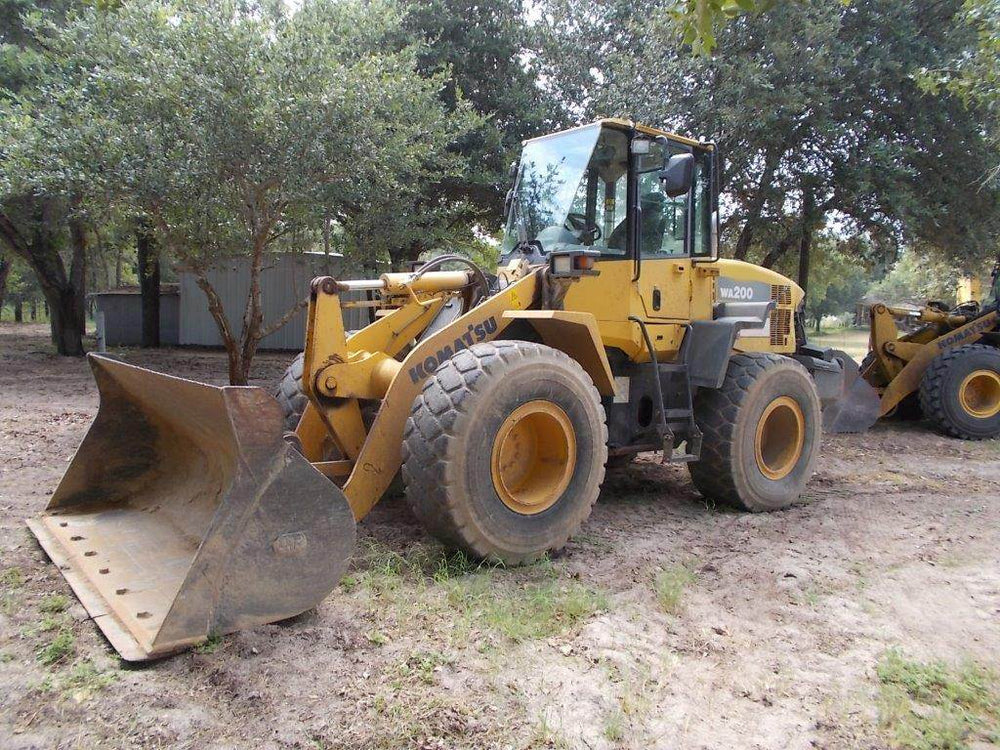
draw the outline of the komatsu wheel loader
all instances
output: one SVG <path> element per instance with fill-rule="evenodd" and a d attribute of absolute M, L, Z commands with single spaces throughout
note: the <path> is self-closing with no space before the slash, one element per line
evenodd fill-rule
<path fill-rule="evenodd" d="M 876 417 L 926 418 L 943 434 L 967 440 L 978 440 L 997 437 L 1000 433 L 1000 317 L 998 313 L 998 270 L 995 266 L 991 291 L 984 301 L 967 301 L 952 308 L 941 302 L 929 302 L 915 316 L 908 310 L 896 309 L 881 303 L 873 305 L 870 312 L 870 348 L 860 367 L 859 376 L 851 391 L 851 397 L 841 400 L 830 412 L 843 408 L 845 413 L 859 413 L 848 404 L 857 398 L 878 404 L 875 414 L 850 425 L 843 419 L 840 431 L 860 431 L 867 428 Z M 898 317 L 914 317 L 915 329 L 902 334 L 895 322 Z"/>
<path fill-rule="evenodd" d="M 101 398 L 99 413 L 42 516 L 28 524 L 99 626 L 126 660 L 147 660 L 182 649 L 212 636 L 293 616 L 316 605 L 334 589 L 355 547 L 355 528 L 401 472 L 409 504 L 432 535 L 477 557 L 516 565 L 559 550 L 589 516 L 610 462 L 623 462 L 640 451 L 660 451 L 664 461 L 684 462 L 703 496 L 755 512 L 782 508 L 799 498 L 820 447 L 821 407 L 839 400 L 846 387 L 845 368 L 831 353 L 808 347 L 795 330 L 803 290 L 774 271 L 718 257 L 718 151 L 711 145 L 614 118 L 525 142 L 508 202 L 506 230 L 495 275 L 457 256 L 442 256 L 410 271 L 359 281 L 316 278 L 311 285 L 304 353 L 279 402 L 261 388 L 208 386 L 90 355 Z M 348 334 L 342 321 L 345 306 L 368 306 L 372 324 Z M 358 289 L 370 293 L 368 302 L 348 299 Z"/>

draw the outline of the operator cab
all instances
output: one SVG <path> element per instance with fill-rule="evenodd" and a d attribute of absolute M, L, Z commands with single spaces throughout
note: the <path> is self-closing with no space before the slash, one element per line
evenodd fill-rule
<path fill-rule="evenodd" d="M 585 250 L 599 252 L 601 262 L 651 259 L 694 258 L 717 258 L 716 148 L 710 143 L 701 143 L 621 120 L 605 120 L 525 142 L 512 189 L 507 198 L 507 222 L 501 252 L 502 263 L 522 256 L 532 263 L 543 263 L 552 251 Z"/>

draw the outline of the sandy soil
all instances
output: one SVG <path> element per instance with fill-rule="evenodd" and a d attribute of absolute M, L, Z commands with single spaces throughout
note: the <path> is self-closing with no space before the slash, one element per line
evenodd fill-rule
<path fill-rule="evenodd" d="M 917 425 L 882 424 L 866 435 L 828 437 L 804 503 L 781 513 L 750 516 L 705 506 L 681 468 L 659 466 L 649 456 L 610 477 L 583 533 L 555 561 L 525 569 L 472 571 L 425 536 L 400 499 L 385 500 L 361 526 L 362 548 L 349 577 L 317 610 L 289 621 L 224 638 L 202 649 L 135 669 L 121 663 L 73 597 L 63 612 L 69 589 L 22 523 L 42 510 L 97 409 L 97 394 L 84 361 L 53 357 L 43 327 L 0 324 L 0 551 L 3 567 L 0 615 L 0 746 L 8 748 L 98 747 L 247 748 L 482 747 L 842 748 L 886 746 L 878 721 L 875 665 L 888 648 L 898 648 L 918 659 L 972 660 L 1000 665 L 1000 446 L 995 442 L 973 444 L 943 438 Z M 119 352 L 129 362 L 218 384 L 224 378 L 224 359 L 214 351 Z M 274 383 L 288 357 L 263 353 L 256 363 L 256 383 Z M 46 649 L 61 634 L 65 653 L 46 666 Z M 675 602 L 660 589 L 676 579 Z M 551 595 L 563 603 L 550 612 L 544 599 Z"/>

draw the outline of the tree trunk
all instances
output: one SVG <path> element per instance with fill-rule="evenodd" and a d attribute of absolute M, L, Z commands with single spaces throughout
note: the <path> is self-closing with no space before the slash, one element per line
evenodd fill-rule
<path fill-rule="evenodd" d="M 77 325 L 81 337 L 86 335 L 86 271 L 87 241 L 85 229 L 82 220 L 76 216 L 69 220 L 72 251 L 70 274 L 70 284 L 74 297 L 75 312 L 73 323 Z M 74 210 L 79 205 L 75 201 Z"/>
<path fill-rule="evenodd" d="M 791 247 L 793 243 L 793 237 L 786 237 L 779 242 L 777 246 L 767 253 L 761 262 L 761 266 L 765 268 L 773 268 L 774 264 L 784 256 Z"/>
<path fill-rule="evenodd" d="M 785 141 L 778 146 L 773 147 L 767 151 L 761 176 L 747 210 L 747 216 L 736 243 L 734 250 L 734 258 L 738 260 L 745 260 L 751 245 L 765 202 L 766 195 L 785 150 Z"/>
<path fill-rule="evenodd" d="M 799 245 L 798 284 L 807 294 L 811 244 L 813 228 L 812 226 L 814 205 L 814 198 L 811 190 L 807 188 L 803 193 L 802 228 Z"/>
<path fill-rule="evenodd" d="M 14 318 L 14 322 L 19 323 L 23 322 L 23 304 L 21 300 L 17 299 L 14 303 L 13 308 Z"/>
<path fill-rule="evenodd" d="M 2 311 L 5 297 L 8 279 L 12 268 L 12 261 L 7 258 L 0 257 L 0 311 Z"/>
<path fill-rule="evenodd" d="M 73 258 L 69 277 L 57 248 L 54 235 L 50 230 L 52 202 L 44 198 L 35 200 L 30 240 L 19 230 L 5 213 L 0 212 L 0 237 L 12 252 L 16 253 L 28 262 L 35 274 L 43 293 L 48 310 L 52 340 L 59 355 L 82 356 L 84 352 L 82 337 L 85 325 L 83 289 L 74 285 L 72 278 L 81 276 L 85 267 L 85 240 L 71 229 L 73 244 Z"/>
<path fill-rule="evenodd" d="M 240 360 L 240 350 L 226 314 L 220 297 L 205 275 L 199 270 L 196 274 L 196 283 L 206 296 L 210 313 L 215 321 L 224 345 L 227 355 L 229 380 L 231 385 L 239 385 L 246 383 L 239 383 L 240 374 L 244 369 Z"/>
<path fill-rule="evenodd" d="M 159 254 L 149 226 L 141 222 L 136 231 L 137 252 L 140 287 L 142 318 L 141 346 L 145 348 L 160 348 L 160 271 Z"/>
<path fill-rule="evenodd" d="M 34 322 L 37 320 L 37 300 L 33 298 L 30 302 L 29 311 L 31 321 Z"/>

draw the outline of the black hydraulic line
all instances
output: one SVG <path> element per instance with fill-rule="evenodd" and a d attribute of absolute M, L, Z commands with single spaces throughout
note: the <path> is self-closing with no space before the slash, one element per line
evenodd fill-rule
<path fill-rule="evenodd" d="M 639 318 L 635 316 L 629 316 L 628 320 L 635 323 L 639 326 L 647 349 L 650 355 L 651 363 L 654 370 L 654 383 L 659 405 L 661 438 L 666 445 L 666 435 L 673 435 L 666 421 L 665 410 L 665 405 L 660 377 L 659 366 L 656 354 L 645 323 Z M 666 460 L 666 446 L 664 449 L 664 460 Z M 672 444 L 669 450 L 673 450 Z"/>

